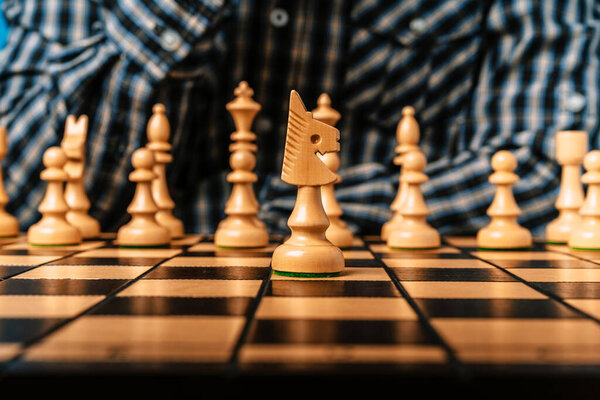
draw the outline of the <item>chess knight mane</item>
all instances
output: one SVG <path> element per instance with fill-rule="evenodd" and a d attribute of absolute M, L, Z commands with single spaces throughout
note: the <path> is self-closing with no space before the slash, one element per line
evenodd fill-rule
<path fill-rule="evenodd" d="M 289 115 L 282 171 L 282 180 L 287 183 L 298 186 L 320 186 L 336 182 L 336 176 L 319 158 L 316 153 L 324 154 L 330 152 L 339 151 L 339 132 L 336 128 L 314 119 L 311 112 L 307 111 L 298 93 L 292 89 L 290 97 Z"/>

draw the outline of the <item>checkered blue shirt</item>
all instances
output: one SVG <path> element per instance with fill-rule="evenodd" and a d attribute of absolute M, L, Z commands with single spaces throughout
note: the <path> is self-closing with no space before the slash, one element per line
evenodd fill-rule
<path fill-rule="evenodd" d="M 2 8 L 9 25 L 7 44 L 0 57 L 0 123 L 8 127 L 9 150 L 4 164 L 6 188 L 11 199 L 7 209 L 18 217 L 23 229 L 39 219 L 37 209 L 46 188 L 39 178 L 43 150 L 60 142 L 67 114 L 90 116 L 85 183 L 92 206 L 90 213 L 101 221 L 104 231 L 114 231 L 129 219 L 126 210 L 135 186 L 128 181 L 131 153 L 146 142 L 145 128 L 154 103 L 164 103 L 171 123 L 174 162 L 168 167 L 168 179 L 177 214 L 189 231 L 212 232 L 224 215 L 224 204 L 232 188 L 225 178 L 229 170 L 229 134 L 235 129 L 225 107 L 239 81 L 248 80 L 262 109 L 254 123 L 258 147 L 256 172 L 259 178 L 255 188 L 260 205 L 260 216 L 273 232 L 285 230 L 297 189 L 280 181 L 290 89 L 297 89 L 310 109 L 322 91 L 330 94 L 334 107 L 341 112 L 341 182 L 335 191 L 350 227 L 360 233 L 377 233 L 391 215 L 389 208 L 398 187 L 398 168 L 393 163 L 396 128 L 403 106 L 414 105 L 421 128 L 421 146 L 428 159 L 429 181 L 422 187 L 431 212 L 428 221 L 443 233 L 472 234 L 489 220 L 485 213 L 496 190 L 488 181 L 491 155 L 502 148 L 513 151 L 519 162 L 514 193 L 523 213 L 519 221 L 538 234 L 557 213 L 554 207 L 560 181 L 560 168 L 555 159 L 555 132 L 567 129 L 588 130 L 591 148 L 598 148 L 600 76 L 600 7 L 598 2 L 448 0 L 444 1 L 302 0 L 291 2 L 272 0 L 118 0 L 72 1 L 5 0 Z"/>

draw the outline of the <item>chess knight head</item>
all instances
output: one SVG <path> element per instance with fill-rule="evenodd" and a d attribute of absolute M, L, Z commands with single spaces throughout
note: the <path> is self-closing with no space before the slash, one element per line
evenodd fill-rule
<path fill-rule="evenodd" d="M 298 186 L 320 186 L 335 182 L 336 176 L 319 158 L 316 153 L 324 154 L 330 152 L 339 151 L 339 141 L 340 135 L 338 129 L 329 125 L 314 119 L 311 112 L 307 111 L 298 93 L 292 89 L 290 98 L 289 115 L 282 172 L 282 180 L 287 183 Z"/>

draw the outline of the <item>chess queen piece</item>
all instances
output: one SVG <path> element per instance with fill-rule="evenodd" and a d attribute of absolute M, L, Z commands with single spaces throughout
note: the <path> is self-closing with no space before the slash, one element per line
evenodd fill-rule
<path fill-rule="evenodd" d="M 323 206 L 326 214 L 329 219 L 330 224 L 326 231 L 326 238 L 337 247 L 344 248 L 348 248 L 352 246 L 353 240 L 353 235 L 344 221 L 341 219 L 343 212 L 335 196 L 335 184 L 341 182 L 341 178 L 337 172 L 340 165 L 340 160 L 337 152 L 331 152 L 318 156 L 323 162 L 336 176 L 336 182 L 322 186 L 321 191 Z M 312 111 L 313 118 L 334 127 L 340 118 L 340 113 L 331 107 L 331 98 L 325 93 L 319 96 L 317 103 L 318 107 Z"/>
<path fill-rule="evenodd" d="M 499 250 L 514 249 L 524 249 L 532 246 L 532 238 L 530 232 L 518 224 L 517 219 L 521 212 L 515 200 L 512 190 L 512 185 L 518 181 L 519 177 L 514 172 L 517 166 L 516 157 L 509 151 L 503 150 L 498 152 L 492 157 L 491 164 L 494 171 L 489 178 L 489 182 L 497 185 L 496 193 L 493 202 L 486 212 L 491 218 L 491 222 L 485 227 L 479 230 L 477 236 L 477 246 L 482 249 Z"/>
<path fill-rule="evenodd" d="M 1 165 L 0 166 L 0 238 L 5 237 L 14 237 L 18 235 L 19 231 L 19 224 L 17 219 L 13 216 L 6 212 L 5 207 L 9 200 L 8 194 L 6 192 L 3 179 L 3 175 Z M 5 127 L 0 127 L 0 164 L 6 155 L 7 149 L 7 132 Z"/>
<path fill-rule="evenodd" d="M 153 106 L 153 114 L 149 120 L 147 126 L 147 134 L 148 142 L 146 147 L 152 151 L 155 161 L 153 170 L 157 177 L 152 182 L 151 187 L 153 198 L 158 209 L 155 218 L 158 223 L 169 230 L 171 239 L 180 238 L 184 236 L 184 232 L 183 223 L 172 214 L 175 204 L 170 195 L 167 184 L 166 171 L 166 164 L 171 163 L 173 159 L 172 155 L 169 153 L 172 147 L 169 142 L 170 132 L 170 125 L 165 113 L 165 106 L 162 104 L 157 104 Z"/>
<path fill-rule="evenodd" d="M 581 221 L 579 210 L 584 201 L 584 193 L 581 181 L 581 166 L 588 149 L 588 134 L 584 131 L 562 131 L 557 133 L 556 138 L 556 157 L 558 162 L 562 167 L 561 187 L 555 205 L 559 212 L 559 216 L 553 221 L 548 224 L 546 228 L 546 241 L 551 244 L 564 244 L 568 242 L 570 234 Z"/>
<path fill-rule="evenodd" d="M 439 232 L 426 223 L 426 218 L 429 214 L 429 210 L 425 202 L 421 189 L 421 185 L 427 181 L 428 177 L 423 172 L 426 166 L 426 156 L 419 150 L 413 150 L 403 154 L 402 167 L 402 171 L 400 182 L 404 187 L 403 201 L 398 208 L 401 218 L 399 222 L 391 227 L 388 235 L 387 244 L 390 248 L 399 249 L 408 249 L 412 250 L 436 248 L 440 246 L 441 242 Z"/>
<path fill-rule="evenodd" d="M 285 182 L 298 187 L 297 200 L 287 223 L 291 230 L 291 236 L 281 245 L 275 249 L 272 259 L 272 267 L 275 274 L 306 277 L 322 277 L 339 275 L 344 269 L 344 259 L 342 251 L 328 240 L 325 235 L 329 222 L 321 200 L 321 187 L 335 182 L 337 177 L 319 158 L 316 153 L 322 154 L 339 151 L 339 132 L 336 128 L 312 118 L 311 113 L 307 111 L 297 91 L 291 91 L 289 115 L 281 178 Z"/>
<path fill-rule="evenodd" d="M 588 184 L 587 194 L 583 204 L 579 211 L 581 217 L 581 221 L 571 233 L 568 242 L 569 247 L 578 250 L 600 250 L 600 150 L 594 150 L 585 155 L 584 160 L 584 165 L 586 172 L 582 177 L 582 182 Z"/>
<path fill-rule="evenodd" d="M 153 198 L 151 190 L 151 182 L 156 178 L 156 174 L 152 171 L 154 164 L 154 158 L 152 152 L 148 149 L 142 148 L 135 151 L 132 156 L 132 163 L 135 170 L 129 174 L 129 180 L 136 183 L 136 190 L 132 201 L 126 210 L 131 216 L 131 221 L 119 229 L 117 235 L 117 242 L 120 247 L 137 247 L 141 248 L 150 247 L 164 247 L 168 245 L 170 241 L 170 231 L 156 222 L 155 217 L 158 210 Z"/>
<path fill-rule="evenodd" d="M 227 181 L 233 184 L 232 190 L 225 207 L 226 217 L 219 225 L 215 233 L 215 246 L 229 248 L 250 248 L 263 247 L 268 244 L 269 239 L 265 224 L 257 218 L 259 206 L 253 190 L 253 183 L 257 181 L 257 177 L 253 170 L 255 166 L 257 146 L 253 143 L 256 139 L 256 134 L 250 130 L 254 119 L 262 106 L 252 99 L 253 91 L 246 82 L 242 81 L 234 91 L 235 99 L 225 106 L 232 116 L 236 129 L 231 135 L 232 143 L 229 148 L 232 153 L 230 157 L 230 164 L 232 171 L 227 176 Z"/>
<path fill-rule="evenodd" d="M 72 225 L 78 228 L 83 239 L 90 239 L 100 236 L 100 226 L 99 222 L 87 213 L 91 205 L 86 193 L 83 179 L 85 164 L 85 158 L 86 140 L 88 124 L 88 118 L 85 114 L 76 119 L 73 115 L 69 115 L 66 121 L 65 130 L 61 146 L 67 158 L 64 169 L 68 176 L 67 182 L 65 186 L 65 200 L 69 208 L 66 217 L 67 221 Z"/>
<path fill-rule="evenodd" d="M 398 166 L 402 169 L 402 163 L 403 155 L 411 151 L 420 150 L 418 146 L 420 135 L 419 125 L 414 117 L 415 111 L 412 106 L 407 106 L 402 109 L 402 117 L 397 126 L 396 135 L 398 145 L 396 146 L 395 151 L 397 155 L 393 160 L 394 164 Z M 392 218 L 387 222 L 382 225 L 381 236 L 383 240 L 387 240 L 390 232 L 397 229 L 402 220 L 401 205 L 405 199 L 408 182 L 403 182 L 400 180 L 397 194 L 390 207 L 393 212 Z M 400 176 L 403 174 L 401 169 Z"/>
<path fill-rule="evenodd" d="M 82 239 L 80 232 L 76 227 L 67 222 L 66 213 L 70 210 L 64 198 L 63 183 L 69 178 L 63 168 L 68 160 L 64 152 L 60 147 L 54 146 L 46 150 L 43 156 L 43 164 L 45 168 L 40 175 L 42 180 L 47 181 L 47 189 L 44 197 L 38 209 L 42 215 L 41 221 L 31 226 L 28 231 L 28 241 L 30 245 L 47 246 L 73 245 L 81 243 Z"/>

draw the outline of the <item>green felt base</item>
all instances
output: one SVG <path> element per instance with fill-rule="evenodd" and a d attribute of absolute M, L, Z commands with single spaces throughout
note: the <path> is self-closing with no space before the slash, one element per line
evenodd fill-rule
<path fill-rule="evenodd" d="M 313 277 L 334 277 L 338 276 L 342 273 L 340 272 L 328 273 L 298 273 L 281 271 L 273 270 L 274 274 L 282 276 L 291 277 L 308 277 L 306 278 Z"/>
<path fill-rule="evenodd" d="M 141 245 L 138 246 L 130 245 L 119 245 L 120 248 L 131 249 L 162 249 L 167 248 L 169 247 L 168 243 L 167 245 L 143 246 Z"/>
<path fill-rule="evenodd" d="M 486 251 L 526 251 L 531 250 L 531 247 L 510 248 L 491 248 L 479 247 L 476 249 Z"/>
<path fill-rule="evenodd" d="M 390 246 L 391 249 L 396 250 L 401 250 L 414 251 L 433 250 L 441 248 L 439 247 L 432 247 L 414 248 L 408 248 L 392 247 Z"/>
<path fill-rule="evenodd" d="M 30 246 L 41 247 L 57 247 L 74 246 L 78 245 L 81 243 L 63 244 L 39 244 L 29 243 Z"/>
<path fill-rule="evenodd" d="M 559 242 L 547 241 L 544 243 L 551 245 L 565 245 L 568 243 L 566 242 Z"/>
<path fill-rule="evenodd" d="M 583 248 L 575 247 L 571 247 L 571 249 L 575 250 L 592 251 L 600 251 L 600 248 Z"/>

